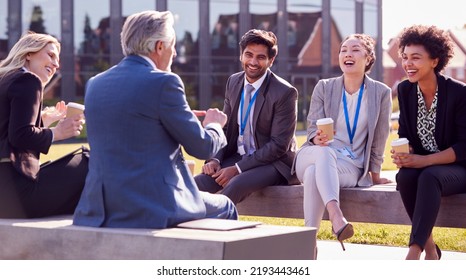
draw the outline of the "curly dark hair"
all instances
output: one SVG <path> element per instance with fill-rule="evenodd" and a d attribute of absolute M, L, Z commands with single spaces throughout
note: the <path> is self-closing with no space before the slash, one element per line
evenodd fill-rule
<path fill-rule="evenodd" d="M 399 53 L 400 57 L 406 46 L 415 45 L 421 45 L 425 48 L 431 59 L 438 59 L 438 64 L 434 69 L 434 73 L 438 73 L 444 69 L 453 56 L 453 44 L 448 32 L 445 31 L 435 26 L 413 25 L 413 26 L 405 28 L 399 38 Z"/>
<path fill-rule="evenodd" d="M 258 44 L 265 45 L 268 49 L 268 56 L 270 59 L 275 57 L 278 52 L 278 43 L 276 35 L 273 32 L 269 31 L 255 29 L 251 29 L 243 35 L 239 43 L 240 47 L 240 54 L 244 54 L 243 53 L 246 47 L 250 44 Z"/>

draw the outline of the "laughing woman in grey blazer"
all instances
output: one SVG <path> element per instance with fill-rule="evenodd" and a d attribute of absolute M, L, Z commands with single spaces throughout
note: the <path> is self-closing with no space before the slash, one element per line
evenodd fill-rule
<path fill-rule="evenodd" d="M 327 209 L 332 226 L 333 232 L 345 251 L 343 240 L 350 238 L 354 235 L 353 227 L 345 218 L 339 206 L 339 189 L 391 182 L 387 179 L 379 178 L 385 145 L 389 132 L 389 122 L 391 111 L 391 90 L 384 84 L 369 78 L 366 74 L 371 68 L 375 60 L 374 47 L 374 40 L 366 34 L 354 34 L 347 37 L 341 45 L 339 55 L 339 62 L 343 75 L 335 78 L 320 80 L 316 86 L 312 95 L 308 117 L 307 140 L 298 152 L 296 158 L 295 169 L 298 178 L 304 185 L 304 214 L 306 226 L 319 227 L 325 209 Z M 324 134 L 316 125 L 317 120 L 323 118 L 333 118 L 335 134 L 333 141 L 329 141 L 329 135 Z"/>

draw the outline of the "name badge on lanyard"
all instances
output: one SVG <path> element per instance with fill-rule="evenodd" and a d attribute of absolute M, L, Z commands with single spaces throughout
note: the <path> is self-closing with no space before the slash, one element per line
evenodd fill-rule
<path fill-rule="evenodd" d="M 351 146 L 352 148 L 353 142 L 353 141 L 357 128 L 358 121 L 360 110 L 361 103 L 363 95 L 364 87 L 364 81 L 361 85 L 359 92 L 358 98 L 357 105 L 353 122 L 353 127 L 351 128 L 350 124 L 349 115 L 346 97 L 345 91 L 344 87 L 342 94 L 344 111 L 346 126 Z M 341 152 L 346 156 L 352 159 L 355 159 L 355 156 L 351 148 L 347 147 L 345 147 Z"/>
<path fill-rule="evenodd" d="M 346 97 L 345 93 L 345 89 L 343 87 L 343 98 L 344 112 L 347 130 L 349 136 L 350 144 L 352 145 L 356 130 L 359 116 L 360 109 L 363 93 L 364 87 L 364 83 L 362 83 L 361 87 L 360 87 L 358 99 L 353 123 L 353 127 L 351 128 L 349 119 L 349 115 L 347 105 Z"/>

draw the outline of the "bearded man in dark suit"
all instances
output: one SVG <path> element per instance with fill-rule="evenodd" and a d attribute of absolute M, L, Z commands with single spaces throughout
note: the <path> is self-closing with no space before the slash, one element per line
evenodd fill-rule
<path fill-rule="evenodd" d="M 253 29 L 243 35 L 240 42 L 240 60 L 244 71 L 231 75 L 227 81 L 223 111 L 228 117 L 228 122 L 224 129 L 228 143 L 216 156 L 208 160 L 202 168 L 202 174 L 196 176 L 195 180 L 200 190 L 214 193 L 219 192 L 229 197 L 233 202 L 238 203 L 253 192 L 271 185 L 298 183 L 296 177 L 291 174 L 291 167 L 295 155 L 296 145 L 295 133 L 297 114 L 297 90 L 286 81 L 275 74 L 270 69 L 278 53 L 277 38 L 273 32 Z"/>

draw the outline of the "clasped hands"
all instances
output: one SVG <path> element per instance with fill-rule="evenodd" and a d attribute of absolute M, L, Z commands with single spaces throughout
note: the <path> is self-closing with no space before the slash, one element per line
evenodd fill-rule
<path fill-rule="evenodd" d="M 216 160 L 210 160 L 209 162 L 205 163 L 202 167 L 202 173 L 210 176 L 214 178 L 217 183 L 218 184 L 223 187 L 225 187 L 231 179 L 235 176 L 239 174 L 238 169 L 234 165 L 229 167 L 221 168 L 221 167 L 220 163 Z"/>

